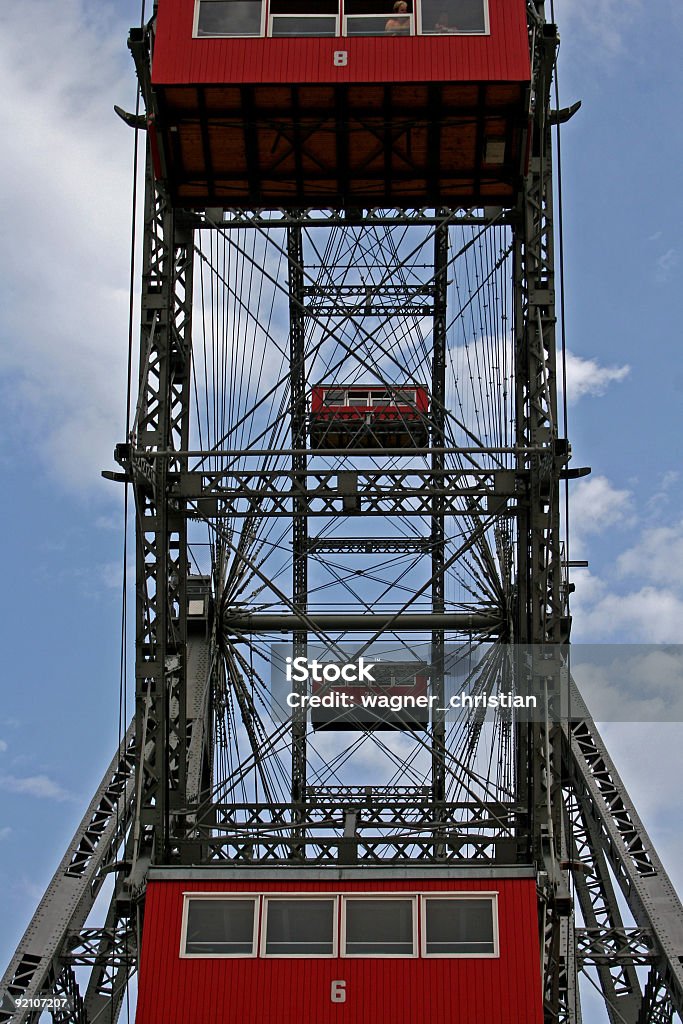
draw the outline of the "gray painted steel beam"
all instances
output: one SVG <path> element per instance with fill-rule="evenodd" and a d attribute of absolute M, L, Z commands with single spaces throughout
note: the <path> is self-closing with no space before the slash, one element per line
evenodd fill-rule
<path fill-rule="evenodd" d="M 583 816 L 596 824 L 604 853 L 638 926 L 652 934 L 658 958 L 657 967 L 677 1013 L 683 1013 L 683 907 L 592 719 L 572 723 L 571 729 L 565 728 L 568 744 L 567 752 L 569 776 Z M 577 707 L 581 699 L 574 684 L 572 688 L 572 704 Z"/>
<path fill-rule="evenodd" d="M 261 612 L 247 613 L 228 611 L 223 616 L 223 632 L 229 635 L 255 633 L 285 633 L 306 630 L 312 633 L 323 633 L 340 631 L 369 632 L 387 631 L 396 632 L 430 632 L 434 629 L 457 632 L 483 632 L 492 633 L 502 625 L 502 616 L 496 612 L 457 612 L 438 615 L 427 613 L 320 613 L 294 614 Z"/>
<path fill-rule="evenodd" d="M 36 998 L 47 993 L 58 994 L 59 980 L 64 967 L 60 957 L 68 935 L 83 926 L 104 880 L 107 868 L 116 858 L 130 823 L 134 788 L 134 764 L 132 756 L 134 728 L 131 724 L 121 745 L 105 774 L 0 983 L 0 1024 L 22 1024 L 30 1019 L 35 1011 L 27 1009 L 16 1009 L 14 1000 L 19 997 Z M 75 1003 L 80 1003 L 80 995 L 74 994 Z M 63 1019 L 79 1019 L 72 1016 Z"/>

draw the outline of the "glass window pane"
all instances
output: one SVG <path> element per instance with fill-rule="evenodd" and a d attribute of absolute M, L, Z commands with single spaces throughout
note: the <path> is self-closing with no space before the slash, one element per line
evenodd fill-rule
<path fill-rule="evenodd" d="M 350 955 L 412 955 L 414 951 L 413 938 L 413 901 L 406 899 L 347 899 L 345 903 L 346 923 L 346 953 Z"/>
<path fill-rule="evenodd" d="M 421 0 L 422 28 L 423 33 L 451 34 L 456 33 L 482 33 L 486 31 L 485 10 L 486 0 Z"/>
<path fill-rule="evenodd" d="M 374 678 L 374 685 L 383 686 L 392 686 L 394 679 L 394 670 L 392 664 L 380 663 L 376 663 L 372 665 L 372 674 Z"/>
<path fill-rule="evenodd" d="M 266 955 L 282 956 L 301 955 L 333 955 L 333 933 L 334 901 L 330 899 L 320 900 L 296 900 L 275 899 L 267 901 Z"/>
<path fill-rule="evenodd" d="M 487 899 L 437 899 L 428 898 L 426 902 L 426 953 L 447 955 L 486 954 L 494 954 L 493 900 Z"/>
<path fill-rule="evenodd" d="M 348 15 L 346 19 L 346 35 L 351 36 L 358 36 L 408 35 L 411 33 L 412 15 L 395 15 L 390 12 L 389 14 L 373 15 Z"/>
<path fill-rule="evenodd" d="M 336 35 L 336 18 L 332 16 L 308 16 L 286 15 L 274 15 L 272 22 L 272 37 L 299 37 L 310 36 L 319 37 Z"/>
<path fill-rule="evenodd" d="M 262 0 L 200 0 L 197 32 L 197 36 L 261 36 Z"/>
<path fill-rule="evenodd" d="M 255 901 L 251 899 L 240 900 L 236 899 L 190 899 L 188 904 L 185 952 L 189 954 L 249 955 L 253 954 L 254 917 Z"/>
<path fill-rule="evenodd" d="M 324 404 L 329 406 L 340 405 L 345 405 L 345 391 L 328 391 L 325 395 L 324 400 Z"/>

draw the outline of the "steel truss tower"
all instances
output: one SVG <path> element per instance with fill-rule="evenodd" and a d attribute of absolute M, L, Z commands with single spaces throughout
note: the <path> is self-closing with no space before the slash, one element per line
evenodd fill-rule
<path fill-rule="evenodd" d="M 664 1024 L 683 1011 L 683 910 L 579 693 L 572 689 L 570 721 L 529 723 L 501 714 L 491 724 L 477 710 L 453 722 L 437 711 L 424 731 L 389 733 L 366 727 L 340 733 L 315 730 L 303 709 L 279 716 L 267 687 L 267 643 L 289 639 L 295 656 L 315 645 L 429 643 L 432 693 L 443 708 L 451 645 L 466 650 L 473 693 L 492 693 L 509 645 L 529 645 L 549 659 L 566 656 L 569 631 L 567 564 L 560 538 L 560 481 L 572 474 L 557 411 L 551 124 L 550 90 L 558 39 L 540 4 L 528 4 L 533 76 L 529 104 L 528 169 L 515 208 L 380 210 L 180 210 L 172 206 L 147 160 L 138 399 L 131 434 L 115 453 L 136 508 L 136 708 L 129 728 L 3 978 L 0 1022 L 39 1020 L 31 999 L 55 996 L 65 1001 L 52 1018 L 82 1024 L 116 1020 L 138 959 L 147 870 L 157 865 L 368 865 L 527 864 L 537 868 L 546 1020 L 580 1024 L 578 976 L 587 971 L 601 991 L 609 1024 Z M 405 387 L 428 387 L 427 446 L 391 447 L 365 423 L 362 447 L 310 444 L 310 389 L 322 384 L 361 388 L 370 382 L 384 384 L 389 397 Z M 130 36 L 147 111 L 153 114 L 148 31 Z M 539 679 L 554 701 L 555 674 L 543 670 Z"/>

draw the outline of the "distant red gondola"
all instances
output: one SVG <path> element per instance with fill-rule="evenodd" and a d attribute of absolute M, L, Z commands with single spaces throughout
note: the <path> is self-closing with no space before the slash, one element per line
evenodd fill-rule
<path fill-rule="evenodd" d="M 429 398 L 426 387 L 412 385 L 389 387 L 382 385 L 357 384 L 345 386 L 333 384 L 313 387 L 311 397 L 309 435 L 311 447 L 320 450 L 340 448 L 373 448 L 426 447 L 429 442 L 428 416 Z"/>
<path fill-rule="evenodd" d="M 321 706 L 311 705 L 311 724 L 315 730 L 347 730 L 370 729 L 382 731 L 389 730 L 425 730 L 430 721 L 430 699 L 428 691 L 429 669 L 424 662 L 393 661 L 383 660 L 371 664 L 372 684 L 316 681 L 312 682 L 312 696 L 321 698 Z"/>

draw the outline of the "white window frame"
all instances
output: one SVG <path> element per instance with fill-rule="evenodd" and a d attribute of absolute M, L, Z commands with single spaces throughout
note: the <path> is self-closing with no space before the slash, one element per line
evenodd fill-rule
<path fill-rule="evenodd" d="M 417 407 L 417 390 L 414 388 L 395 388 L 392 397 L 393 406 L 399 406 L 401 405 L 408 406 L 413 409 Z"/>
<path fill-rule="evenodd" d="M 499 929 L 498 922 L 498 892 L 494 891 L 443 892 L 431 891 L 420 893 L 420 930 L 421 934 L 420 951 L 421 958 L 434 959 L 500 959 Z M 456 952 L 450 953 L 427 953 L 427 929 L 426 925 L 427 905 L 429 899 L 461 901 L 488 899 L 492 905 L 493 937 L 493 952 L 489 953 Z"/>
<path fill-rule="evenodd" d="M 328 388 L 323 392 L 322 404 L 321 408 L 339 408 L 348 406 L 348 390 L 345 388 Z M 333 405 L 326 405 L 326 398 L 329 391 L 335 391 L 342 394 L 342 399 L 340 403 Z"/>
<path fill-rule="evenodd" d="M 201 2 L 211 3 L 213 0 L 195 0 L 195 5 L 193 23 L 193 38 L 201 40 L 212 39 L 261 39 L 266 37 L 267 11 L 267 0 L 258 0 L 261 4 L 261 17 L 259 35 L 241 35 L 230 33 L 218 33 L 214 35 L 198 35 L 199 13 Z M 221 0 L 214 0 L 217 2 Z"/>
<path fill-rule="evenodd" d="M 328 14 L 324 13 L 318 14 L 286 14 L 269 12 L 268 27 L 268 37 L 280 39 L 300 39 L 323 38 L 340 38 L 339 24 L 340 20 L 339 13 L 335 14 Z M 301 19 L 305 19 L 334 18 L 335 28 L 333 35 L 315 36 L 310 35 L 302 36 L 273 36 L 273 22 L 275 18 L 294 17 Z"/>
<path fill-rule="evenodd" d="M 338 893 L 322 892 L 308 892 L 303 893 L 294 891 L 290 893 L 262 893 L 261 928 L 259 948 L 259 954 L 262 959 L 333 959 L 338 957 L 338 913 L 339 897 Z M 333 902 L 332 927 L 332 953 L 266 953 L 267 939 L 268 911 L 267 906 L 269 901 L 278 901 L 301 902 L 308 900 L 321 901 L 329 901 Z"/>
<path fill-rule="evenodd" d="M 416 35 L 423 36 L 430 38 L 458 38 L 465 37 L 469 38 L 490 36 L 490 17 L 489 0 L 482 0 L 484 8 L 484 30 L 481 32 L 466 32 L 442 33 L 431 31 L 423 32 L 422 19 L 422 6 L 423 0 L 413 0 L 416 7 L 414 14 L 416 25 Z"/>
<path fill-rule="evenodd" d="M 342 898 L 340 958 L 353 959 L 417 959 L 420 953 L 418 942 L 418 894 L 410 892 L 402 893 L 381 891 L 377 893 L 360 892 L 343 894 Z M 389 953 L 385 952 L 371 953 L 348 953 L 346 947 L 346 904 L 350 901 L 371 901 L 404 902 L 409 901 L 412 905 L 412 953 Z"/>
<path fill-rule="evenodd" d="M 417 33 L 416 17 L 414 12 L 408 12 L 405 14 L 396 14 L 392 11 L 385 12 L 379 12 L 375 14 L 347 14 L 344 11 L 343 22 L 343 37 L 354 38 L 394 38 L 393 34 L 384 32 L 380 33 L 373 33 L 367 36 L 360 33 L 354 33 L 349 35 L 347 27 L 349 19 L 357 20 L 364 19 L 373 19 L 384 18 L 385 22 L 395 17 L 405 17 L 410 19 L 409 26 L 409 32 L 403 34 L 403 37 L 414 37 Z"/>
<path fill-rule="evenodd" d="M 260 894 L 252 892 L 229 893 L 219 892 L 183 892 L 183 904 L 180 946 L 180 959 L 249 959 L 258 957 L 258 935 L 260 916 L 260 906 L 261 898 Z M 254 903 L 254 914 L 251 953 L 215 953 L 190 953 L 186 952 L 189 905 L 192 900 L 203 901 L 243 901 L 248 900 Z"/>

